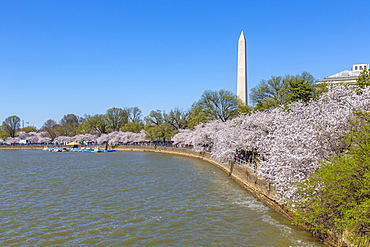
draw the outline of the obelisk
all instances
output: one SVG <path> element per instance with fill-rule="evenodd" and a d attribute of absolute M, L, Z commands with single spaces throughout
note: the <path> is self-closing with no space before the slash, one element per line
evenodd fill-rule
<path fill-rule="evenodd" d="M 240 99 L 246 106 L 248 102 L 247 99 L 247 79 L 246 48 L 246 42 L 243 31 L 242 31 L 239 38 L 238 43 L 238 60 L 237 81 L 237 95 L 239 99 Z"/>

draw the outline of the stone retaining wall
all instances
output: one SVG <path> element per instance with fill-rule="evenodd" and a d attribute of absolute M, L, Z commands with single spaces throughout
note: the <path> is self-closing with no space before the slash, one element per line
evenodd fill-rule
<path fill-rule="evenodd" d="M 6 145 L 0 145 L 0 150 L 4 149 L 5 150 L 18 150 L 23 149 L 28 150 L 26 149 L 37 150 L 41 150 L 45 147 L 38 145 L 18 145 L 14 146 Z"/>

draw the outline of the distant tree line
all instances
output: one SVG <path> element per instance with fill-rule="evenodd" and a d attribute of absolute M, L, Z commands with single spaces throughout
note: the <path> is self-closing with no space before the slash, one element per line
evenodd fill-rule
<path fill-rule="evenodd" d="M 93 134 L 98 136 L 116 131 L 130 132 L 137 133 L 144 129 L 148 139 L 157 139 L 168 140 L 177 133 L 181 129 L 192 129 L 201 123 L 205 123 L 215 119 L 224 122 L 234 118 L 242 114 L 249 114 L 254 111 L 262 111 L 280 105 L 285 105 L 295 101 L 302 101 L 307 102 L 317 97 L 326 90 L 325 86 L 316 86 L 314 76 L 305 71 L 301 75 L 272 76 L 270 80 L 262 80 L 258 86 L 252 88 L 250 96 L 253 107 L 243 104 L 236 95 L 229 91 L 225 90 L 214 91 L 208 90 L 203 93 L 198 101 L 194 102 L 189 109 L 185 110 L 177 108 L 172 109 L 168 112 L 160 110 L 152 110 L 147 116 L 143 117 L 142 112 L 138 107 L 122 107 L 124 108 L 113 107 L 109 109 L 103 114 L 99 114 L 79 116 L 71 113 L 65 115 L 58 121 L 51 119 L 46 120 L 40 130 L 30 126 L 21 129 L 20 126 L 21 119 L 17 116 L 11 116 L 5 119 L 2 124 L 0 130 L 0 138 L 14 137 L 18 131 L 29 132 L 43 131 L 47 133 L 47 137 L 54 139 L 59 136 L 73 136 L 79 134 Z"/>
<path fill-rule="evenodd" d="M 259 85 L 251 89 L 251 93 L 250 96 L 252 104 L 255 106 L 255 110 L 264 110 L 272 107 L 276 107 L 280 105 L 286 105 L 293 102 L 298 101 L 309 102 L 310 100 L 318 98 L 323 92 L 327 91 L 326 84 L 316 84 L 316 80 L 309 72 L 304 72 L 300 75 L 296 75 L 274 76 L 267 80 L 262 80 Z"/>
<path fill-rule="evenodd" d="M 193 128 L 200 123 L 215 120 L 225 121 L 234 118 L 245 111 L 246 107 L 242 105 L 241 101 L 232 92 L 224 90 L 214 91 L 208 90 L 203 93 L 199 101 L 195 102 L 188 111 L 177 108 L 172 109 L 168 112 L 160 110 L 153 110 L 147 116 L 143 117 L 142 112 L 138 107 L 125 107 L 123 108 L 113 107 L 109 109 L 103 114 L 85 115 L 81 117 L 74 114 L 66 114 L 58 121 L 51 119 L 46 120 L 40 130 L 45 132 L 47 136 L 53 140 L 59 136 L 74 136 L 80 134 L 92 134 L 98 136 L 116 131 L 130 132 L 137 133 L 144 129 L 146 133 L 147 138 L 153 140 L 157 139 L 168 140 L 177 133 L 181 129 Z M 10 116 L 3 121 L 0 131 L 0 138 L 12 137 L 16 136 L 17 131 L 30 132 L 34 132 L 38 131 L 35 127 L 20 128 L 21 119 L 17 116 Z"/>

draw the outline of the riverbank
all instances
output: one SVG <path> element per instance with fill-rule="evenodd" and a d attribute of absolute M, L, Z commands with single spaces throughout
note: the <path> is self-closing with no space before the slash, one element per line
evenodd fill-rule
<path fill-rule="evenodd" d="M 196 152 L 189 148 L 182 148 L 162 146 L 147 146 L 125 145 L 120 145 L 122 146 L 108 147 L 118 151 L 135 152 L 153 152 L 185 156 L 202 160 L 212 164 L 222 170 L 229 175 L 229 177 L 260 200 L 267 206 L 273 209 L 287 219 L 292 220 L 293 218 L 288 210 L 278 203 L 276 192 L 271 184 L 264 179 L 257 176 L 252 166 L 248 166 L 247 164 L 241 164 L 230 160 L 227 164 L 222 164 L 212 159 L 210 153 L 205 151 L 201 152 Z M 315 235 L 315 237 L 320 238 L 327 246 L 347 246 L 341 239 L 341 237 L 333 236 L 319 236 Z M 28 149 L 41 150 L 45 147 L 41 146 L 24 145 L 26 146 L 0 146 L 0 149 L 12 150 L 13 149 Z M 68 146 L 60 146 L 64 148 Z"/>

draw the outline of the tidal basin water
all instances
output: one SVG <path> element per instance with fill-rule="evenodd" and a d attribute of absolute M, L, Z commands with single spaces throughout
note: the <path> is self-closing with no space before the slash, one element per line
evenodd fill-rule
<path fill-rule="evenodd" d="M 39 150 L 0 150 L 0 246 L 173 246 L 324 246 L 307 233 L 296 228 L 279 215 L 238 186 L 222 171 L 208 163 L 195 159 L 163 154 L 131 152 L 99 153 L 51 153 Z"/>

